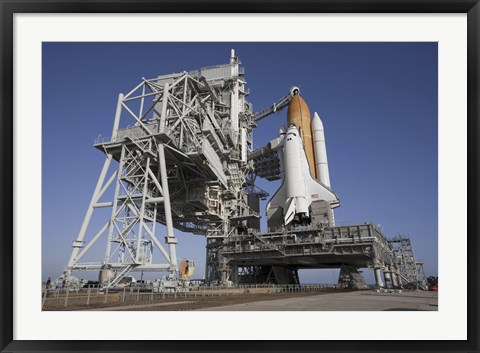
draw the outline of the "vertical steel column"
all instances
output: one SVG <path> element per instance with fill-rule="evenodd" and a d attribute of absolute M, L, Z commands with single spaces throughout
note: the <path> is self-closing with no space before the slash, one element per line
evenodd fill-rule
<path fill-rule="evenodd" d="M 73 266 L 77 256 L 80 249 L 79 243 L 82 243 L 92 215 L 94 209 L 93 205 L 97 202 L 98 195 L 102 187 L 108 170 L 112 159 L 112 155 L 108 153 L 106 159 L 95 188 L 88 208 L 81 227 L 76 240 L 73 242 L 78 244 L 73 249 L 68 265 L 68 267 Z"/>
<path fill-rule="evenodd" d="M 69 267 L 73 266 L 76 258 L 80 249 L 80 243 L 82 243 L 92 215 L 94 209 L 93 205 L 97 202 L 98 195 L 103 185 L 112 158 L 112 154 L 108 154 L 106 159 L 93 194 L 83 222 L 80 230 L 76 240 L 74 243 L 76 245 L 73 250 L 69 261 L 68 266 Z M 121 114 L 121 110 L 123 98 L 123 94 L 119 94 L 116 111 L 114 123 L 112 131 L 112 141 L 116 140 Z"/>
<path fill-rule="evenodd" d="M 231 126 L 233 133 L 235 146 L 237 146 L 238 140 L 237 141 L 239 127 L 238 120 L 238 107 L 239 103 L 238 94 L 238 80 L 236 80 L 234 85 L 232 89 L 230 100 L 230 108 Z"/>
<path fill-rule="evenodd" d="M 403 283 L 403 280 L 399 270 L 397 273 L 397 280 L 399 287 L 402 287 Z"/>
<path fill-rule="evenodd" d="M 177 272 L 177 264 L 176 249 L 175 244 L 178 242 L 173 232 L 173 223 L 172 219 L 171 210 L 169 190 L 166 165 L 164 147 L 163 142 L 158 145 L 159 166 L 159 170 L 161 178 L 161 184 L 163 192 L 165 217 L 167 232 L 166 242 L 169 246 L 170 261 L 170 265 L 173 271 Z"/>
<path fill-rule="evenodd" d="M 231 274 L 231 280 L 235 285 L 238 284 L 238 266 L 236 265 L 232 265 L 231 268 L 232 269 Z"/>
<path fill-rule="evenodd" d="M 167 110 L 168 101 L 169 97 L 169 93 L 168 88 L 169 90 L 169 84 L 165 82 L 162 103 L 162 108 L 160 120 L 159 131 L 161 133 L 165 133 L 165 122 Z"/>
<path fill-rule="evenodd" d="M 112 131 L 112 141 L 116 141 L 118 131 L 121 115 L 122 105 L 124 96 L 123 94 L 119 94 L 114 122 L 113 128 Z"/>
<path fill-rule="evenodd" d="M 381 269 L 379 268 L 375 268 L 374 271 L 376 283 L 377 286 L 382 288 L 384 285 L 382 279 L 381 273 Z"/>
<path fill-rule="evenodd" d="M 145 168 L 143 189 L 142 202 L 140 209 L 139 222 L 139 228 L 137 238 L 137 242 L 136 259 L 137 263 L 140 262 L 139 255 L 141 243 L 143 232 L 144 217 L 146 196 L 148 191 L 148 172 L 150 165 L 150 157 L 147 157 Z"/>
<path fill-rule="evenodd" d="M 116 183 L 114 194 L 113 204 L 112 209 L 111 216 L 108 233 L 107 244 L 104 262 L 108 263 L 110 259 L 111 243 L 113 239 L 113 235 L 114 225 L 115 220 L 117 211 L 118 200 L 121 178 L 122 169 L 124 165 L 125 153 L 125 145 L 122 145 L 121 157 L 120 158 L 119 165 L 116 178 L 117 178 Z"/>
<path fill-rule="evenodd" d="M 392 283 L 391 280 L 391 276 L 389 267 L 387 266 L 384 271 L 385 287 L 387 288 L 391 288 Z"/>
<path fill-rule="evenodd" d="M 188 106 L 187 101 L 188 83 L 188 75 L 185 75 L 184 83 L 183 98 L 182 111 L 182 115 L 185 115 L 186 113 L 186 107 Z M 181 142 L 181 139 L 180 140 Z"/>
<path fill-rule="evenodd" d="M 391 274 L 392 280 L 392 284 L 394 288 L 397 288 L 398 286 L 398 279 L 397 274 L 395 270 L 395 269 L 392 268 Z"/>
<path fill-rule="evenodd" d="M 139 115 L 138 116 L 140 120 L 143 120 L 143 112 L 145 96 L 145 82 L 142 86 L 142 97 L 140 101 Z"/>

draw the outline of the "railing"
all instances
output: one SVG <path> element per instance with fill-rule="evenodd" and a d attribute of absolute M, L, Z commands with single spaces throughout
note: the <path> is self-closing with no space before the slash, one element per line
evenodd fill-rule
<path fill-rule="evenodd" d="M 158 287 L 127 287 L 115 290 L 96 287 L 83 288 L 76 291 L 67 289 L 43 289 L 42 294 L 42 309 L 49 310 L 60 310 L 63 308 L 79 308 L 91 306 L 99 307 L 121 305 L 122 303 L 145 302 L 156 302 L 164 300 L 181 299 L 186 299 L 221 296 L 281 293 L 308 292 L 320 291 L 338 289 L 338 285 L 328 284 L 320 285 L 316 284 L 294 285 L 256 284 L 246 284 L 244 285 L 222 285 L 202 286 L 182 288 L 172 288 L 165 291 L 160 291 Z"/>
<path fill-rule="evenodd" d="M 101 136 L 97 137 L 94 141 L 94 145 L 103 143 L 107 143 L 112 142 L 112 138 L 110 137 L 104 137 Z"/>

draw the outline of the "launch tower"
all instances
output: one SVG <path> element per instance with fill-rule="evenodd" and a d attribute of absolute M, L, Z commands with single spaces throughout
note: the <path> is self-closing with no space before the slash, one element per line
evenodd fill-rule
<path fill-rule="evenodd" d="M 247 154 L 251 148 L 254 123 L 251 105 L 246 99 L 249 93 L 245 87 L 244 71 L 233 50 L 229 63 L 200 69 L 199 71 L 176 73 L 143 80 L 128 93 L 119 95 L 111 137 L 98 139 L 94 146 L 105 153 L 106 158 L 82 225 L 75 241 L 67 270 L 100 270 L 100 280 L 113 287 L 130 271 L 167 271 L 174 275 L 177 273 L 176 238 L 174 229 L 206 236 L 208 280 L 220 280 L 221 263 L 216 251 L 223 237 L 239 234 L 259 222 L 258 199 L 267 195 L 253 185 L 252 163 L 248 161 Z M 94 263 L 81 261 L 100 238 L 106 240 L 105 255 L 102 262 Z M 92 232 L 90 225 L 93 214 L 104 207 L 110 210 L 102 226 Z"/>

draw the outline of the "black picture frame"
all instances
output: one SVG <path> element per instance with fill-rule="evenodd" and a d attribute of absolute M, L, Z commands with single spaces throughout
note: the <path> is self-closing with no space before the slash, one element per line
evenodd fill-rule
<path fill-rule="evenodd" d="M 1 90 L 0 103 L 2 114 L 0 121 L 1 164 L 0 183 L 1 206 L 0 217 L 1 232 L 0 241 L 1 250 L 0 297 L 0 347 L 2 352 L 154 352 L 191 352 L 234 351 L 238 352 L 283 351 L 299 352 L 304 351 L 335 352 L 479 352 L 479 311 L 478 298 L 479 268 L 478 255 L 480 251 L 478 239 L 479 153 L 479 125 L 480 75 L 479 71 L 480 31 L 480 0 L 328 0 L 273 1 L 259 0 L 211 0 L 207 1 L 179 0 L 123 0 L 114 2 L 106 0 L 86 0 L 82 1 L 48 0 L 30 1 L 0 0 L 1 20 Z M 15 201 L 13 195 L 14 176 L 13 123 L 13 16 L 17 13 L 157 13 L 220 13 L 237 12 L 260 13 L 422 13 L 467 13 L 468 71 L 468 209 L 468 284 L 468 325 L 466 341 L 255 341 L 248 340 L 242 341 L 147 341 L 23 341 L 13 340 L 13 252 L 13 206 Z"/>

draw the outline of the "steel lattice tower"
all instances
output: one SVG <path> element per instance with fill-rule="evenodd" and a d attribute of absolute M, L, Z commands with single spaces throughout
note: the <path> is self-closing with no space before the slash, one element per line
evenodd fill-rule
<path fill-rule="evenodd" d="M 425 286 L 425 280 L 426 282 L 423 266 L 423 262 L 416 259 L 414 254 L 412 242 L 410 238 L 403 236 L 397 236 L 390 240 L 390 241 L 394 249 L 394 253 L 401 275 L 401 279 L 405 287 L 419 288 Z"/>
<path fill-rule="evenodd" d="M 222 261 L 216 249 L 224 237 L 244 231 L 250 222 L 258 220 L 259 214 L 249 206 L 250 197 L 256 197 L 253 185 L 248 185 L 252 175 L 252 162 L 247 161 L 247 152 L 251 147 L 251 135 L 254 123 L 251 105 L 244 99 L 248 94 L 239 61 L 233 53 L 228 64 L 205 68 L 197 71 L 166 75 L 151 79 L 144 79 L 128 93 L 119 95 L 111 138 L 98 139 L 94 146 L 105 153 L 106 158 L 83 222 L 73 247 L 67 270 L 101 270 L 101 281 L 113 287 L 130 271 L 167 271 L 175 275 L 177 271 L 176 238 L 173 228 L 207 236 L 207 279 L 224 281 L 225 274 L 222 270 Z M 96 263 L 81 262 L 84 256 L 100 238 L 107 238 L 104 261 Z M 97 232 L 89 232 L 92 216 L 99 208 L 110 208 L 110 215 Z M 160 241 L 158 223 L 166 227 L 165 242 Z M 119 162 L 111 172 L 113 161 Z"/>

